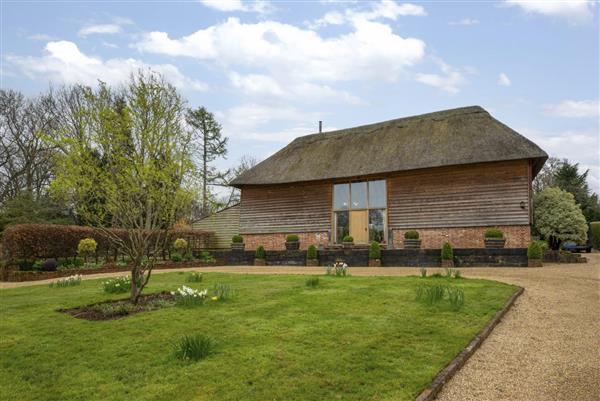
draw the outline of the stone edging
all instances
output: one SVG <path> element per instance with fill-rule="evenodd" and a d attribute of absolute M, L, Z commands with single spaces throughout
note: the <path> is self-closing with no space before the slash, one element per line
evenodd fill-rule
<path fill-rule="evenodd" d="M 524 292 L 524 288 L 520 287 L 508 300 L 502 308 L 461 352 L 443 369 L 438 373 L 434 379 L 415 399 L 415 401 L 430 401 L 434 400 L 443 387 L 465 363 L 481 345 L 485 339 L 489 336 L 496 325 L 500 322 L 503 317 L 510 309 L 518 297 Z"/>

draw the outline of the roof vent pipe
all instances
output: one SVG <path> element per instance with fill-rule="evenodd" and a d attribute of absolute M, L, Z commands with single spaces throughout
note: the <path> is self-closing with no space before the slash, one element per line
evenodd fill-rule
<path fill-rule="evenodd" d="M 317 132 L 322 133 L 322 122 L 320 119 L 319 124 L 319 131 Z"/>

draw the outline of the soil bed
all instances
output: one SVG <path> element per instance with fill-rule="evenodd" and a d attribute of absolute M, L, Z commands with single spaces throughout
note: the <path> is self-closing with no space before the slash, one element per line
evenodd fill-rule
<path fill-rule="evenodd" d="M 133 304 L 129 299 L 111 300 L 89 305 L 67 309 L 60 309 L 59 311 L 70 315 L 76 318 L 95 321 L 102 320 L 108 320 L 119 319 L 134 314 L 146 311 L 150 311 L 173 306 L 175 297 L 167 291 L 158 293 L 145 295 L 140 296 L 137 304 Z"/>

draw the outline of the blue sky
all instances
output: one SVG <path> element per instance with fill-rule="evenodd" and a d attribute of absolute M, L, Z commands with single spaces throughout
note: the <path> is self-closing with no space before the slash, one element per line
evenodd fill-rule
<path fill-rule="evenodd" d="M 181 2 L 106 1 L 54 2 L 3 1 L 1 7 L 1 86 L 34 95 L 54 84 L 81 82 L 92 85 L 99 79 L 118 85 L 136 68 L 151 68 L 164 74 L 194 107 L 202 105 L 215 113 L 231 142 L 228 159 L 220 162 L 221 167 L 234 166 L 242 155 L 250 154 L 262 160 L 297 136 L 314 132 L 320 119 L 327 131 L 437 110 L 479 104 L 505 123 L 536 142 L 552 156 L 568 158 L 591 170 L 590 185 L 600 194 L 599 139 L 599 38 L 598 3 L 587 1 L 463 1 L 459 2 L 341 1 L 265 1 L 212 0 Z"/>

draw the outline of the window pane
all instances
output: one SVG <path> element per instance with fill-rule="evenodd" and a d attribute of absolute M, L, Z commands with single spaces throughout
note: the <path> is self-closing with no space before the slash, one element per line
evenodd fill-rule
<path fill-rule="evenodd" d="M 342 211 L 340 212 L 335 212 L 335 217 L 336 221 L 335 224 L 336 230 L 336 234 L 335 239 L 336 243 L 342 243 L 343 238 L 349 234 L 349 211 Z"/>
<path fill-rule="evenodd" d="M 337 210 L 344 209 L 348 209 L 349 205 L 349 184 L 334 184 L 333 204 L 333 208 Z"/>
<path fill-rule="evenodd" d="M 385 212 L 382 210 L 369 210 L 369 241 L 384 242 L 384 228 Z"/>
<path fill-rule="evenodd" d="M 376 181 L 369 181 L 369 208 L 386 208 L 386 189 L 385 180 L 380 180 Z"/>
<path fill-rule="evenodd" d="M 367 207 L 367 182 L 360 182 L 358 183 L 351 183 L 351 209 L 363 209 Z"/>

